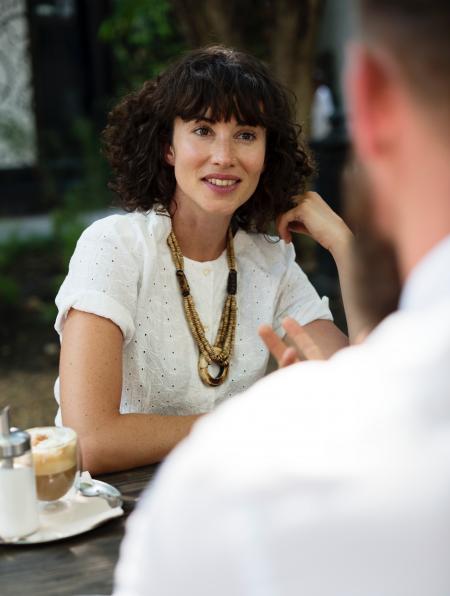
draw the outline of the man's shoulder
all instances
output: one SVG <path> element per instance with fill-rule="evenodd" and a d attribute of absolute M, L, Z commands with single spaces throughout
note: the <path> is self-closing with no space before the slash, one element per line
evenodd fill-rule
<path fill-rule="evenodd" d="M 271 577 L 279 593 L 294 594 L 326 577 L 316 571 L 323 568 L 332 594 L 335 585 L 345 585 L 360 562 L 371 570 L 376 545 L 379 564 L 373 567 L 373 582 L 379 577 L 379 569 L 391 569 L 393 553 L 407 553 L 406 560 L 418 553 L 419 569 L 423 561 L 423 536 L 436 537 L 426 562 L 432 569 L 437 555 L 444 552 L 448 537 L 442 531 L 448 518 L 448 476 L 450 452 L 445 430 L 450 384 L 449 372 L 443 371 L 441 387 L 432 384 L 441 368 L 440 360 L 448 351 L 449 328 L 439 336 L 437 349 L 416 368 L 417 349 L 407 349 L 424 331 L 422 314 L 397 314 L 384 322 L 362 345 L 344 349 L 327 362 L 305 362 L 273 373 L 197 422 L 190 435 L 169 455 L 131 521 L 134 534 L 127 543 L 135 548 L 130 561 L 141 556 L 140 567 L 157 558 L 163 551 L 168 570 L 174 559 L 183 563 L 185 575 L 169 575 L 177 594 L 188 576 L 195 584 L 194 593 L 212 593 L 204 572 L 210 571 L 211 586 L 217 584 L 217 561 L 222 561 L 221 593 L 234 593 L 251 568 L 267 583 Z M 167 586 L 167 569 L 160 570 L 162 585 Z"/>
<path fill-rule="evenodd" d="M 435 400 L 445 400 L 450 390 L 450 372 L 443 365 L 450 356 L 450 340 L 448 331 L 441 329 L 433 346 L 430 338 L 427 354 L 420 350 L 420 338 L 427 346 L 427 337 L 433 335 L 427 314 L 397 313 L 382 324 L 362 345 L 343 349 L 328 361 L 301 363 L 276 372 L 262 379 L 246 392 L 235 396 L 196 424 L 190 436 L 173 455 L 174 463 L 169 467 L 189 469 L 189 474 L 207 480 L 210 489 L 216 483 L 225 494 L 231 486 L 259 491 L 273 486 L 276 480 L 300 479 L 312 474 L 324 477 L 346 477 L 362 473 L 361 463 L 382 469 L 391 452 L 401 444 L 408 445 L 414 442 L 413 425 L 421 426 L 425 412 L 434 417 L 433 406 L 426 396 L 432 391 Z"/>
<path fill-rule="evenodd" d="M 300 474 L 309 474 L 312 466 L 316 474 L 319 464 L 325 474 L 332 471 L 333 463 L 327 454 L 332 445 L 336 445 L 352 431 L 352 418 L 361 396 L 359 391 L 349 377 L 352 371 L 352 366 L 346 357 L 334 362 L 314 362 L 302 363 L 276 372 L 259 381 L 247 392 L 235 396 L 197 423 L 188 439 L 170 455 L 166 463 L 167 473 L 186 487 L 183 470 L 189 470 L 189 485 L 206 482 L 210 493 L 224 496 L 238 489 L 240 493 L 270 491 L 279 478 L 283 482 Z M 356 355 L 350 359 L 354 364 Z"/>

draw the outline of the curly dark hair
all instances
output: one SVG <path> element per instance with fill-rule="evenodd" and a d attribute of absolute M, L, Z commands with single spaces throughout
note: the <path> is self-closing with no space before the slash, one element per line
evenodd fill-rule
<path fill-rule="evenodd" d="M 235 224 L 247 231 L 267 232 L 272 221 L 293 206 L 292 196 L 305 190 L 306 179 L 313 172 L 312 161 L 300 137 L 301 127 L 295 124 L 293 114 L 294 99 L 286 89 L 272 77 L 267 68 L 257 59 L 245 53 L 220 46 L 213 46 L 192 51 L 173 64 L 154 80 L 147 81 L 140 90 L 124 97 L 108 116 L 108 124 L 102 135 L 105 153 L 114 174 L 109 187 L 119 195 L 122 206 L 128 211 L 147 211 L 159 203 L 168 209 L 174 195 L 176 184 L 173 167 L 165 161 L 165 149 L 171 141 L 174 119 L 180 116 L 185 122 L 206 115 L 214 121 L 229 121 L 233 116 L 241 124 L 264 127 L 266 131 L 266 146 L 265 167 L 255 191 L 246 203 L 239 207 L 233 217 Z"/>

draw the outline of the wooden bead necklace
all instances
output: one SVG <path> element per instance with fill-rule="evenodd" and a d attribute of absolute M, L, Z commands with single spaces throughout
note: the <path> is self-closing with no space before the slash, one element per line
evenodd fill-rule
<path fill-rule="evenodd" d="M 237 315 L 236 297 L 237 287 L 237 276 L 232 231 L 229 227 L 227 238 L 227 258 L 229 270 L 227 286 L 227 293 L 217 335 L 213 346 L 206 338 L 204 328 L 196 309 L 184 271 L 184 259 L 173 230 L 168 236 L 167 241 L 176 269 L 176 275 L 182 295 L 185 315 L 194 339 L 198 345 L 199 353 L 198 370 L 200 378 L 205 385 L 212 386 L 217 386 L 223 383 L 227 376 L 234 343 Z M 212 364 L 216 364 L 219 368 L 218 376 L 212 376 L 207 368 Z"/>

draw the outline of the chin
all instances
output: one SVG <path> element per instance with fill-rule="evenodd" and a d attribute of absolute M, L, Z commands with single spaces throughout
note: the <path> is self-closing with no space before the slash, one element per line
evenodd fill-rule
<path fill-rule="evenodd" d="M 204 201 L 202 208 L 207 212 L 212 215 L 214 214 L 219 215 L 228 216 L 232 216 L 237 209 L 244 203 L 238 202 L 233 201 L 228 197 L 218 197 L 211 200 Z"/>

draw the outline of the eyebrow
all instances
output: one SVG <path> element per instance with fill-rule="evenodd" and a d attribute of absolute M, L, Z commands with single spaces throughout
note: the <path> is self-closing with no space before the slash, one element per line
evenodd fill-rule
<path fill-rule="evenodd" d="M 217 120 L 204 116 L 200 115 L 192 117 L 194 118 L 191 119 L 196 121 L 194 122 L 206 122 L 212 124 L 218 123 L 217 122 Z M 246 122 L 238 122 L 239 127 L 240 126 L 247 126 L 252 128 L 256 128 L 261 125 L 255 124 L 250 124 Z"/>

